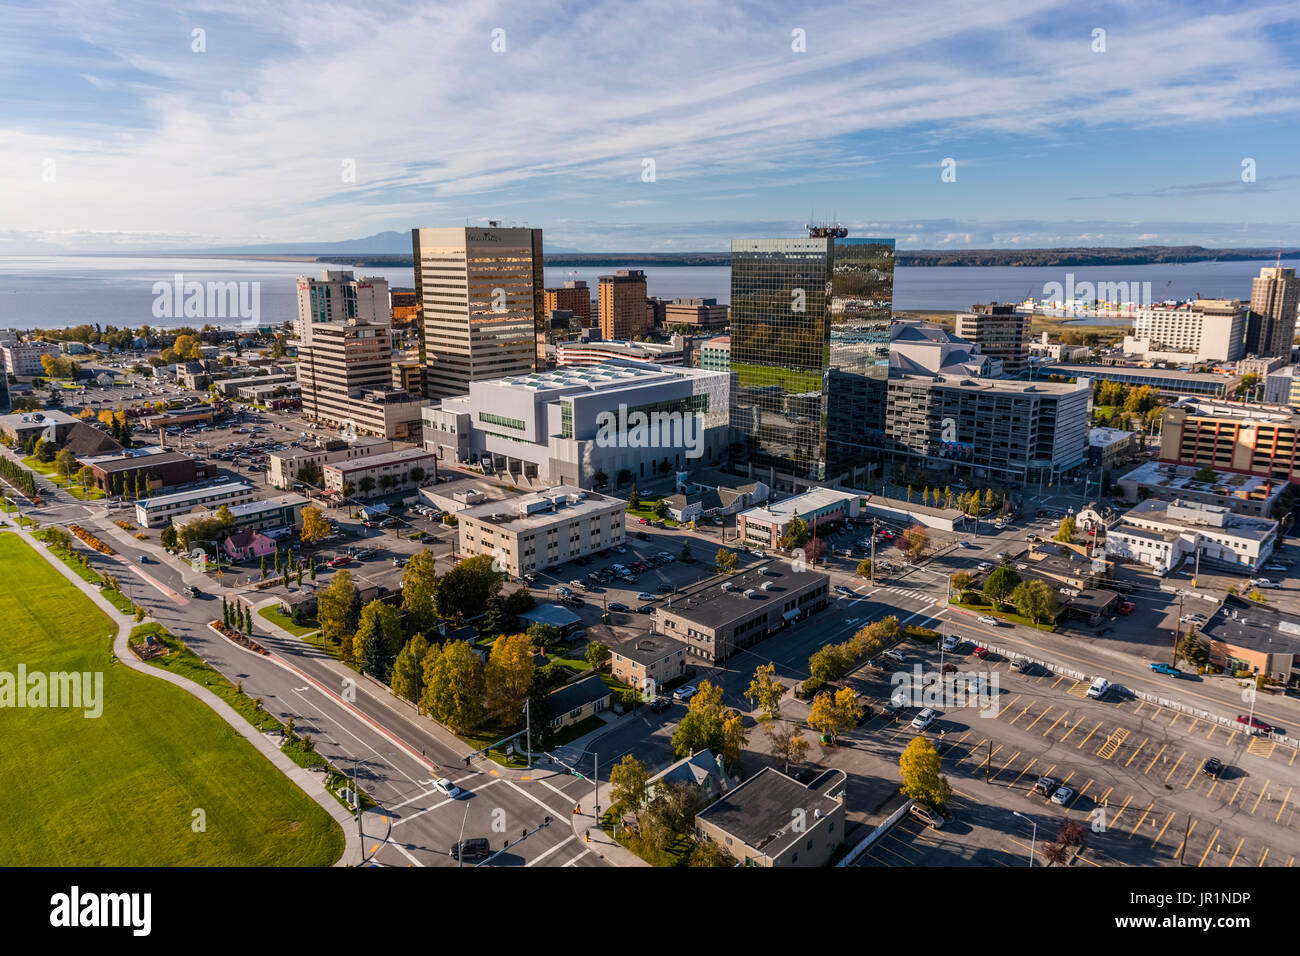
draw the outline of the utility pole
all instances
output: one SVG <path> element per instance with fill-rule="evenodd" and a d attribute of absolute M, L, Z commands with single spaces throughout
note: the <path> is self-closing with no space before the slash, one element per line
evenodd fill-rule
<path fill-rule="evenodd" d="M 598 760 L 598 754 L 593 752 L 593 780 L 594 802 L 594 814 L 593 818 L 596 824 L 599 825 L 600 816 L 599 795 Z"/>
<path fill-rule="evenodd" d="M 532 754 L 531 751 L 531 698 L 525 703 L 526 727 L 527 768 L 531 769 Z"/>
<path fill-rule="evenodd" d="M 1178 647 L 1181 636 L 1181 628 L 1183 613 L 1183 605 L 1184 597 L 1181 593 L 1179 596 L 1179 617 L 1174 630 L 1174 635 L 1173 658 L 1171 661 L 1171 666 L 1177 667 Z"/>
<path fill-rule="evenodd" d="M 874 516 L 872 519 L 872 525 L 870 551 L 870 581 L 874 586 L 875 576 L 875 551 L 877 536 L 877 520 Z"/>

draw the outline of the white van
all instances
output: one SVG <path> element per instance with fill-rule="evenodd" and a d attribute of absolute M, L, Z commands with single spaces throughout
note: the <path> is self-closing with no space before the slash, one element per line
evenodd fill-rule
<path fill-rule="evenodd" d="M 1099 700 L 1103 698 L 1109 690 L 1110 686 L 1108 681 L 1104 678 L 1098 677 L 1091 684 L 1086 694 L 1090 698 Z"/>

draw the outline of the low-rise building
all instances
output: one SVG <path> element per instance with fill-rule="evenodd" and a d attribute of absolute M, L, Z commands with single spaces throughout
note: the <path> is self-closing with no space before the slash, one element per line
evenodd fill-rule
<path fill-rule="evenodd" d="M 1190 466 L 1149 462 L 1120 477 L 1116 483 L 1126 501 L 1137 501 L 1152 497 L 1167 500 L 1177 499 L 1224 507 L 1236 514 L 1271 517 L 1289 486 L 1287 481 L 1215 469 L 1211 482 L 1202 482 L 1195 477 L 1201 469 Z"/>
<path fill-rule="evenodd" d="M 681 591 L 657 609 L 653 618 L 653 631 L 684 643 L 689 655 L 711 664 L 724 662 L 734 653 L 754 645 L 791 624 L 824 609 L 829 603 L 829 576 L 815 571 L 797 571 L 784 564 L 769 563 L 763 567 L 735 575 L 718 575 Z"/>
<path fill-rule="evenodd" d="M 664 498 L 671 518 L 681 523 L 733 514 L 752 508 L 768 500 L 771 491 L 763 481 L 740 481 L 733 477 L 727 478 L 711 473 L 703 473 L 692 476 L 690 481 L 681 485 L 678 493 Z"/>
<path fill-rule="evenodd" d="M 322 466 L 330 463 L 351 460 L 391 452 L 394 448 L 391 440 L 379 438 L 359 437 L 353 441 L 334 439 L 310 447 L 292 448 L 270 453 L 268 457 L 268 481 L 273 487 L 289 490 L 297 480 L 298 472 L 309 465 Z"/>
<path fill-rule="evenodd" d="M 546 701 L 551 715 L 551 726 L 555 731 L 579 723 L 608 709 L 611 695 L 610 689 L 599 676 L 594 674 L 551 691 Z"/>
<path fill-rule="evenodd" d="M 252 486 L 239 482 L 227 482 L 141 499 L 135 503 L 136 523 L 145 528 L 162 528 L 177 518 L 189 514 L 197 509 L 218 509 L 223 505 L 233 506 L 253 499 L 255 493 Z"/>
<path fill-rule="evenodd" d="M 697 351 L 699 359 L 698 367 L 705 370 L 730 372 L 731 336 L 719 336 L 707 340 L 700 345 Z"/>
<path fill-rule="evenodd" d="M 1130 460 L 1137 451 L 1136 435 L 1132 431 L 1115 428 L 1093 427 L 1088 434 L 1088 463 L 1090 467 L 1108 470 L 1123 462 Z"/>
<path fill-rule="evenodd" d="M 91 468 L 94 486 L 108 493 L 127 493 L 134 496 L 137 486 L 147 493 L 218 476 L 215 466 L 181 453 L 168 451 L 159 445 L 148 449 L 131 449 L 122 454 L 82 459 L 81 463 Z"/>
<path fill-rule="evenodd" d="M 458 511 L 459 550 L 463 556 L 492 555 L 500 559 L 503 568 L 513 576 L 550 567 L 622 543 L 625 539 L 626 503 L 620 499 L 570 486 L 558 486 L 544 492 L 481 504 Z"/>
<path fill-rule="evenodd" d="M 845 819 L 843 796 L 846 774 L 841 770 L 829 770 L 807 786 L 771 767 L 765 767 L 697 814 L 695 824 L 697 839 L 712 841 L 744 865 L 767 867 L 819 867 L 827 865 L 844 839 Z"/>
<path fill-rule="evenodd" d="M 234 397 L 239 394 L 242 388 L 261 385 L 297 383 L 296 374 L 280 373 L 282 374 L 256 375 L 251 375 L 229 378 L 215 381 L 214 383 L 218 391 L 227 398 Z"/>
<path fill-rule="evenodd" d="M 324 486 L 328 492 L 364 498 L 384 495 L 394 491 L 418 486 L 422 483 L 436 478 L 436 455 L 417 447 L 327 463 L 322 468 Z"/>
<path fill-rule="evenodd" d="M 1300 416 L 1285 408 L 1252 406 L 1239 403 L 1184 399 L 1166 408 L 1161 423 L 1160 461 L 1167 463 L 1194 466 L 1209 465 L 1214 468 L 1300 484 Z"/>
<path fill-rule="evenodd" d="M 227 537 L 223 545 L 223 549 L 228 557 L 234 560 L 242 560 L 259 559 L 275 552 L 278 546 L 276 541 L 268 536 L 252 529 L 237 532 Z"/>
<path fill-rule="evenodd" d="M 684 676 L 687 663 L 686 647 L 680 642 L 659 634 L 648 633 L 616 641 L 610 645 L 610 660 L 611 674 L 620 681 L 647 695 L 662 694 L 662 688 L 671 681 Z"/>
<path fill-rule="evenodd" d="M 297 528 L 301 526 L 302 512 L 310 503 L 309 499 L 297 494 L 290 493 L 269 498 L 255 500 L 228 506 L 238 530 L 258 530 L 278 528 Z"/>
<path fill-rule="evenodd" d="M 1271 519 L 1234 514 L 1225 507 L 1180 500 L 1169 502 L 1149 498 L 1126 512 L 1117 526 L 1111 528 L 1106 535 L 1105 550 L 1107 557 L 1133 560 L 1147 565 L 1162 574 L 1199 555 L 1202 567 L 1216 567 L 1245 572 L 1256 571 L 1271 555 L 1277 540 L 1278 522 Z"/>
<path fill-rule="evenodd" d="M 1232 394 L 1241 381 L 1241 376 L 1212 373 L 1203 373 L 1161 368 L 1111 365 L 1103 368 L 1095 365 L 1057 363 L 1043 366 L 1038 370 L 1038 376 L 1052 376 L 1086 378 L 1090 380 L 1109 381 L 1136 387 L 1146 385 L 1157 391 L 1162 398 L 1178 398 L 1184 396 L 1194 396 L 1214 398 Z"/>
<path fill-rule="evenodd" d="M 81 422 L 78 418 L 58 410 L 49 410 L 42 412 L 22 412 L 0 416 L 0 432 L 18 447 L 22 446 L 29 437 L 46 438 L 60 445 L 72 429 Z"/>
<path fill-rule="evenodd" d="M 806 492 L 772 504 L 742 512 L 738 519 L 738 533 L 746 545 L 775 549 L 792 521 L 797 517 L 806 523 L 810 532 L 816 527 L 828 523 L 833 523 L 857 517 L 862 497 L 858 494 L 825 488 L 814 488 Z"/>
<path fill-rule="evenodd" d="M 1300 687 L 1300 616 L 1269 605 L 1229 595 L 1207 622 L 1198 628 L 1199 634 L 1208 641 L 1211 663 L 1234 672 L 1244 671 L 1265 676 L 1291 688 Z"/>
<path fill-rule="evenodd" d="M 597 364 L 613 359 L 623 359 L 675 366 L 684 365 L 684 343 L 681 335 L 674 335 L 669 343 L 638 342 L 621 340 L 591 340 L 561 341 L 556 344 L 556 362 L 559 367 L 579 366 Z"/>

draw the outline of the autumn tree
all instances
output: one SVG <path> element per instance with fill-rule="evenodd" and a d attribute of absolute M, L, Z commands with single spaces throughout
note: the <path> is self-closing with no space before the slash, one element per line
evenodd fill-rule
<path fill-rule="evenodd" d="M 722 700 L 722 688 L 705 680 L 700 682 L 697 692 L 689 700 L 687 713 L 682 719 L 672 737 L 672 743 L 675 755 L 681 758 L 705 749 L 716 752 L 722 751 L 724 733 L 723 728 L 727 712 Z"/>
<path fill-rule="evenodd" d="M 833 742 L 837 737 L 856 723 L 862 712 L 856 693 L 852 688 L 843 688 L 833 694 L 829 691 L 823 691 L 814 698 L 808 719 L 808 725 Z"/>
<path fill-rule="evenodd" d="M 922 555 L 930 547 L 930 539 L 924 528 L 918 524 L 910 527 L 904 531 L 903 537 L 909 557 L 914 560 Z"/>
<path fill-rule="evenodd" d="M 947 778 L 940 774 L 941 765 L 940 757 L 932 742 L 922 735 L 914 738 L 901 755 L 899 762 L 903 785 L 900 791 L 908 798 L 920 801 L 938 810 L 942 810 L 951 798 L 952 790 Z"/>
<path fill-rule="evenodd" d="M 715 557 L 715 565 L 718 571 L 730 573 L 735 571 L 738 566 L 738 557 L 734 552 L 722 547 L 717 553 Z"/>
<path fill-rule="evenodd" d="M 502 635 L 493 643 L 484 672 L 486 703 L 487 711 L 512 724 L 519 718 L 533 680 L 535 667 L 533 646 L 524 633 L 510 635 Z"/>
<path fill-rule="evenodd" d="M 368 665 L 364 668 L 378 679 L 388 684 L 393 660 L 402 646 L 403 633 L 400 614 L 396 608 L 377 599 L 367 604 L 361 612 L 356 630 L 352 640 L 352 655 L 354 659 Z"/>
<path fill-rule="evenodd" d="M 1077 530 L 1076 519 L 1072 516 L 1067 516 L 1061 520 L 1057 531 L 1054 536 L 1054 540 L 1066 543 L 1073 543 Z"/>
<path fill-rule="evenodd" d="M 351 640 L 359 622 L 359 594 L 348 569 L 341 569 L 336 574 L 330 584 L 319 592 L 317 599 L 317 620 L 320 627 L 323 645 L 327 652 L 332 642 L 339 647 L 342 660 L 352 660 Z"/>
<path fill-rule="evenodd" d="M 304 542 L 314 545 L 325 539 L 332 533 L 329 523 L 320 510 L 312 506 L 308 506 L 303 509 L 300 536 Z"/>
<path fill-rule="evenodd" d="M 810 746 L 796 722 L 773 722 L 764 726 L 764 731 L 770 741 L 772 758 L 782 762 L 784 771 L 788 773 L 791 763 L 800 763 L 805 757 Z"/>
<path fill-rule="evenodd" d="M 952 576 L 952 587 L 959 592 L 964 590 L 970 586 L 973 582 L 973 576 L 968 572 L 958 572 Z"/>
<path fill-rule="evenodd" d="M 402 608 L 405 613 L 409 633 L 433 633 L 438 623 L 437 603 L 438 581 L 435 570 L 435 557 L 429 550 L 421 550 L 410 557 L 403 572 L 401 584 Z"/>
<path fill-rule="evenodd" d="M 745 695 L 751 706 L 761 708 L 768 719 L 776 719 L 779 715 L 780 701 L 787 691 L 787 687 L 774 677 L 775 664 L 770 661 L 768 665 L 758 665 Z"/>
<path fill-rule="evenodd" d="M 868 559 L 864 559 L 857 564 L 856 573 L 859 577 L 868 578 L 872 577 L 872 562 Z"/>
<path fill-rule="evenodd" d="M 611 797 L 616 804 L 620 804 L 635 813 L 640 811 L 647 801 L 647 788 L 649 773 L 644 763 L 629 753 L 610 771 Z"/>
<path fill-rule="evenodd" d="M 1058 592 L 1044 581 L 1038 580 L 1030 580 L 1019 583 L 1011 593 L 1011 601 L 1021 615 L 1030 618 L 1036 625 L 1041 620 L 1053 619 L 1056 614 L 1059 602 Z"/>

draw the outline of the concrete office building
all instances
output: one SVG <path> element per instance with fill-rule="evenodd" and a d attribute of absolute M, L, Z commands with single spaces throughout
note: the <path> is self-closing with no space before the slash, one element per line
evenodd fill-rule
<path fill-rule="evenodd" d="M 1029 352 L 1028 347 L 1029 315 L 1015 311 L 1014 305 L 994 303 L 973 305 L 971 312 L 957 314 L 955 332 L 958 337 L 975 344 L 983 355 L 1000 360 L 1003 374 L 1013 377 L 1028 367 Z"/>
<path fill-rule="evenodd" d="M 652 308 L 648 304 L 645 272 L 638 270 L 618 270 L 615 274 L 598 276 L 598 312 L 601 334 L 604 339 L 629 339 L 636 335 L 650 332 L 654 325 Z"/>
<path fill-rule="evenodd" d="M 221 394 L 226 397 L 235 397 L 241 388 L 248 386 L 254 386 L 270 384 L 280 384 L 298 381 L 296 374 L 281 373 L 283 374 L 255 375 L 249 375 L 217 380 L 213 383 Z"/>
<path fill-rule="evenodd" d="M 41 359 L 45 355 L 59 356 L 59 348 L 56 344 L 39 342 L 23 343 L 15 342 L 0 349 L 3 354 L 6 373 L 18 377 L 26 377 L 41 376 L 45 374 Z"/>
<path fill-rule="evenodd" d="M 545 306 L 542 229 L 504 228 L 492 221 L 488 227 L 412 229 L 415 282 L 420 297 L 426 396 L 436 399 L 465 394 L 471 382 L 533 372 L 545 358 Z"/>
<path fill-rule="evenodd" d="M 217 510 L 223 505 L 231 506 L 253 500 L 255 493 L 252 486 L 239 482 L 227 482 L 141 499 L 135 503 L 136 523 L 145 528 L 162 528 L 174 520 L 181 524 L 185 524 L 191 511 Z"/>
<path fill-rule="evenodd" d="M 721 664 L 735 654 L 762 641 L 796 621 L 806 618 L 829 606 L 829 575 L 814 571 L 796 571 L 784 562 L 763 565 L 766 575 L 756 568 L 734 575 L 715 575 L 698 584 L 682 589 L 656 610 L 651 623 L 655 632 L 682 642 L 690 656 L 710 664 Z"/>
<path fill-rule="evenodd" d="M 728 309 L 726 305 L 718 305 L 716 298 L 676 298 L 665 304 L 663 323 L 666 327 L 689 326 L 693 330 L 706 332 L 725 329 L 728 319 Z"/>
<path fill-rule="evenodd" d="M 679 366 L 685 364 L 685 343 L 681 335 L 674 335 L 668 343 L 641 343 L 621 340 L 573 341 L 560 342 L 556 344 L 556 364 L 560 367 L 597 364 L 619 358 L 666 365 Z"/>
<path fill-rule="evenodd" d="M 577 320 L 583 328 L 592 327 L 592 302 L 590 290 L 585 280 L 566 280 L 562 286 L 544 289 L 544 316 L 556 311 L 570 311 Z"/>
<path fill-rule="evenodd" d="M 1088 431 L 1088 464 L 1090 468 L 1098 468 L 1108 470 L 1132 458 L 1137 453 L 1137 437 L 1133 431 L 1123 429 L 1095 427 Z"/>
<path fill-rule="evenodd" d="M 457 513 L 459 550 L 463 557 L 494 555 L 512 576 L 552 567 L 624 542 L 626 505 L 623 500 L 568 485 L 559 485 L 543 492 L 466 508 Z"/>
<path fill-rule="evenodd" d="M 706 340 L 698 349 L 699 362 L 697 366 L 701 369 L 726 372 L 730 371 L 731 340 L 729 336 L 721 336 Z"/>
<path fill-rule="evenodd" d="M 414 487 L 436 478 L 436 455 L 416 447 L 366 456 L 329 462 L 322 466 L 323 483 L 328 492 L 361 498 L 375 497 Z"/>
<path fill-rule="evenodd" d="M 1264 380 L 1265 384 L 1261 400 L 1266 404 L 1300 407 L 1300 376 L 1296 376 L 1298 366 L 1290 365 L 1268 373 Z"/>
<path fill-rule="evenodd" d="M 311 420 L 336 428 L 389 438 L 419 438 L 420 410 L 426 403 L 423 399 L 392 388 L 391 341 L 389 326 L 348 322 L 313 322 L 304 324 L 299 340 L 298 382 L 301 388 L 303 414 Z"/>
<path fill-rule="evenodd" d="M 808 526 L 810 532 L 815 528 L 828 523 L 834 523 L 854 518 L 859 514 L 861 496 L 856 493 L 843 492 L 828 488 L 815 488 L 801 494 L 764 506 L 742 512 L 738 517 L 737 530 L 740 538 L 747 546 L 776 549 L 791 522 L 797 517 Z"/>
<path fill-rule="evenodd" d="M 611 488 L 625 469 L 645 487 L 644 480 L 719 462 L 726 455 L 729 438 L 727 374 L 614 359 L 599 365 L 573 367 L 515 377 L 470 383 L 468 395 L 447 399 L 423 411 L 425 447 L 445 461 L 476 463 L 516 484 L 531 486 L 563 484 L 591 488 L 601 472 Z"/>
<path fill-rule="evenodd" d="M 1288 482 L 1255 476 L 1215 470 L 1212 481 L 1203 482 L 1196 479 L 1198 468 L 1150 462 L 1128 472 L 1117 480 L 1117 485 L 1125 500 L 1134 502 L 1148 498 L 1201 503 L 1224 508 L 1236 514 L 1269 518 L 1289 486 Z"/>
<path fill-rule="evenodd" d="M 1287 365 L 1289 358 L 1278 356 L 1258 357 L 1253 354 L 1249 357 L 1241 360 L 1237 365 L 1237 373 L 1243 376 L 1253 374 L 1262 379 Z"/>
<path fill-rule="evenodd" d="M 1241 380 L 1240 376 L 1211 373 L 1197 373 L 1166 369 L 1116 366 L 1078 365 L 1057 363 L 1043 366 L 1035 374 L 1035 378 L 1051 376 L 1070 377 L 1086 377 L 1133 386 L 1148 385 L 1164 398 L 1178 398 L 1182 396 L 1202 396 L 1214 398 L 1232 394 Z"/>
<path fill-rule="evenodd" d="M 310 504 L 310 500 L 302 495 L 289 493 L 264 499 L 254 500 L 228 506 L 238 531 L 254 531 L 273 528 L 290 527 L 297 528 L 301 526 L 303 509 Z M 217 507 L 208 506 L 209 515 L 197 512 L 186 516 L 186 521 L 202 517 L 216 516 Z"/>
<path fill-rule="evenodd" d="M 282 451 L 273 451 L 268 456 L 267 480 L 271 486 L 281 489 L 290 489 L 298 479 L 298 473 L 308 465 L 322 466 L 331 463 L 356 459 L 386 453 L 393 450 L 393 442 L 382 438 L 358 437 L 354 442 L 333 439 L 316 446 L 286 449 Z"/>
<path fill-rule="evenodd" d="M 917 467 L 1015 482 L 1052 481 L 1085 463 L 1091 384 L 1086 378 L 1074 383 L 1012 381 L 908 374 L 892 371 L 885 383 L 887 402 L 883 428 L 876 450 L 889 460 Z"/>
<path fill-rule="evenodd" d="M 1300 416 L 1286 409 L 1184 399 L 1166 408 L 1161 425 L 1160 460 L 1165 463 L 1192 466 L 1210 465 L 1213 469 L 1263 477 L 1294 484 L 1300 483 L 1300 460 L 1297 455 L 1300 433 Z"/>
<path fill-rule="evenodd" d="M 1233 673 L 1243 671 L 1266 676 L 1284 685 L 1293 693 L 1300 684 L 1300 615 L 1280 610 L 1276 607 L 1229 594 L 1222 604 L 1204 625 L 1198 628 L 1199 634 L 1209 642 L 1210 662 Z"/>
<path fill-rule="evenodd" d="M 1250 311 L 1260 318 L 1256 347 L 1258 354 L 1282 357 L 1290 361 L 1296 326 L 1297 310 L 1300 306 L 1300 281 L 1294 268 L 1282 268 L 1279 257 L 1277 266 L 1262 268 L 1259 276 L 1252 281 Z"/>
<path fill-rule="evenodd" d="M 1175 499 L 1169 502 L 1152 498 L 1142 502 L 1122 515 L 1120 524 L 1107 530 L 1105 549 L 1106 557 L 1137 561 L 1164 575 L 1186 561 L 1195 560 L 1199 551 L 1202 570 L 1220 568 L 1248 573 L 1257 571 L 1271 556 L 1277 540 L 1278 522 L 1268 518 L 1235 514 L 1225 507 Z"/>
<path fill-rule="evenodd" d="M 1247 310 L 1242 303 L 1234 300 L 1216 300 L 1198 299 L 1172 307 L 1160 306 L 1140 309 L 1135 319 L 1133 335 L 1124 338 L 1123 350 L 1126 355 L 1135 355 L 1147 361 L 1199 362 L 1208 361 L 1235 361 L 1245 355 Z"/>
<path fill-rule="evenodd" d="M 352 322 L 364 324 L 390 326 L 392 319 L 388 280 L 378 277 L 355 278 L 353 272 L 348 270 L 324 270 L 318 279 L 299 277 L 297 281 L 297 319 L 295 325 L 295 336 L 300 340 L 304 338 L 306 328 L 313 323 Z"/>

